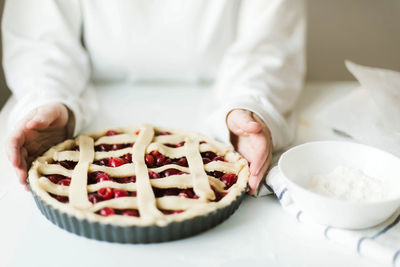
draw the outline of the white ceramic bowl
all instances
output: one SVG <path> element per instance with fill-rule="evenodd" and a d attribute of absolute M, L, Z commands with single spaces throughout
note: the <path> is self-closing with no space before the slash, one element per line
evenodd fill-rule
<path fill-rule="evenodd" d="M 307 143 L 292 148 L 283 154 L 279 161 L 279 169 L 288 186 L 288 189 L 293 200 L 305 213 L 319 223 L 341 228 L 354 229 L 360 229 L 370 227 L 378 224 L 388 218 L 400 205 L 400 159 L 393 155 L 375 148 L 360 144 L 348 142 L 334 141 L 320 141 Z M 306 188 L 313 175 L 318 174 L 323 174 L 332 172 L 338 166 L 343 166 L 351 168 L 359 169 L 367 175 L 383 181 L 388 191 L 385 200 L 373 202 L 360 202 L 334 199 L 313 192 Z"/>

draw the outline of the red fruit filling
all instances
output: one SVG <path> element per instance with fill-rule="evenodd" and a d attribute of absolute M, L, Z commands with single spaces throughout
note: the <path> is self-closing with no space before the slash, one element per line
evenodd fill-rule
<path fill-rule="evenodd" d="M 107 207 L 103 208 L 97 213 L 100 214 L 102 216 L 108 216 L 113 215 L 115 214 L 115 210 L 111 208 Z"/>
<path fill-rule="evenodd" d="M 163 155 L 161 154 L 157 156 L 156 159 L 156 165 L 159 166 L 163 166 L 166 159 L 167 158 Z"/>
<path fill-rule="evenodd" d="M 225 161 L 223 157 L 219 156 L 218 156 L 214 158 L 213 161 Z"/>
<path fill-rule="evenodd" d="M 214 171 L 212 172 L 208 172 L 206 173 L 210 176 L 212 176 L 216 178 L 220 178 L 225 174 L 222 172 L 218 171 Z"/>
<path fill-rule="evenodd" d="M 221 181 L 225 183 L 226 187 L 226 188 L 230 188 L 235 182 L 236 184 L 237 177 L 236 175 L 232 173 L 227 173 L 229 174 L 224 174 L 220 179 Z"/>
<path fill-rule="evenodd" d="M 176 148 L 184 146 L 185 142 L 186 141 L 182 141 L 182 142 L 175 144 L 164 144 L 169 147 Z"/>
<path fill-rule="evenodd" d="M 180 190 L 182 191 L 178 194 L 179 197 L 190 198 L 194 198 L 195 196 L 194 192 L 192 191 L 194 190 L 185 189 L 184 190 Z"/>
<path fill-rule="evenodd" d="M 121 212 L 122 215 L 127 216 L 132 216 L 139 217 L 140 215 L 139 216 L 139 211 L 134 209 L 129 209 L 131 210 L 125 210 Z"/>
<path fill-rule="evenodd" d="M 88 174 L 88 184 L 93 184 L 105 181 L 113 181 L 113 179 L 109 177 L 110 176 L 106 173 L 100 171 L 96 171 Z"/>
<path fill-rule="evenodd" d="M 120 158 L 118 158 L 110 157 L 108 161 L 108 166 L 113 167 L 118 167 L 127 163 L 124 159 Z"/>
<path fill-rule="evenodd" d="M 117 150 L 122 149 L 128 147 L 132 147 L 133 145 L 133 143 L 130 143 L 126 144 L 103 144 L 97 145 L 94 147 L 95 151 L 99 152 L 104 151 L 104 152 Z"/>
<path fill-rule="evenodd" d="M 151 152 L 151 155 L 154 157 L 156 157 L 162 154 L 157 150 L 155 150 Z"/>
<path fill-rule="evenodd" d="M 158 188 L 153 188 L 155 196 L 157 197 L 170 196 L 177 196 L 186 198 L 190 198 L 197 199 L 198 197 L 194 192 L 192 188 L 185 189 L 173 188 L 164 189 Z"/>
<path fill-rule="evenodd" d="M 71 180 L 70 178 L 67 178 L 63 179 L 57 182 L 58 185 L 69 186 L 71 181 Z"/>
<path fill-rule="evenodd" d="M 109 162 L 109 160 L 105 158 L 105 159 L 98 160 L 93 162 L 93 163 L 97 165 L 108 166 Z"/>
<path fill-rule="evenodd" d="M 69 200 L 68 196 L 62 196 L 58 195 L 50 194 L 52 197 L 56 199 L 60 202 L 64 203 L 68 203 L 69 201 Z"/>
<path fill-rule="evenodd" d="M 173 175 L 182 174 L 184 173 L 176 169 L 168 169 L 166 170 L 162 172 L 161 171 L 161 176 L 163 177 L 167 177 Z"/>
<path fill-rule="evenodd" d="M 211 160 L 212 160 L 217 156 L 214 152 L 208 151 L 206 152 L 202 152 L 201 155 L 203 158 L 207 158 Z"/>
<path fill-rule="evenodd" d="M 99 194 L 95 193 L 92 193 L 88 194 L 88 199 L 91 203 L 95 204 L 104 200 Z"/>
<path fill-rule="evenodd" d="M 184 210 L 160 210 L 163 214 L 167 215 L 178 214 L 184 212 Z"/>
<path fill-rule="evenodd" d="M 46 175 L 46 176 L 52 183 L 56 184 L 61 180 L 66 178 L 68 178 L 62 175 L 57 174 L 53 174 L 51 175 Z"/>
<path fill-rule="evenodd" d="M 122 157 L 125 161 L 127 163 L 132 163 L 132 154 L 129 153 L 127 154 Z"/>
<path fill-rule="evenodd" d="M 155 162 L 155 158 L 150 154 L 149 154 L 145 156 L 145 162 L 147 166 L 147 167 L 151 167 L 153 166 Z"/>
<path fill-rule="evenodd" d="M 105 200 L 106 200 L 110 199 L 114 197 L 114 193 L 112 188 L 108 187 L 103 187 L 105 188 L 101 188 L 97 191 L 98 195 L 99 195 Z"/>
<path fill-rule="evenodd" d="M 118 132 L 113 130 L 109 130 L 106 132 L 106 136 L 110 136 L 117 135 L 120 133 Z"/>
<path fill-rule="evenodd" d="M 171 133 L 167 131 L 160 131 L 162 132 L 157 132 L 159 133 L 155 135 L 171 135 Z"/>
<path fill-rule="evenodd" d="M 136 181 L 136 176 L 130 176 L 128 177 L 114 178 L 116 182 L 121 183 L 131 183 L 131 182 L 135 183 Z"/>
<path fill-rule="evenodd" d="M 115 198 L 125 197 L 128 196 L 128 192 L 124 190 L 120 189 L 113 189 L 114 197 Z"/>
<path fill-rule="evenodd" d="M 211 161 L 213 161 L 208 158 L 203 158 L 202 161 L 203 159 L 203 164 L 207 164 L 211 162 Z"/>
<path fill-rule="evenodd" d="M 107 207 L 104 208 L 97 212 L 97 214 L 104 216 L 117 215 L 129 216 L 140 217 L 140 214 L 138 210 L 134 209 L 115 209 Z"/>
<path fill-rule="evenodd" d="M 227 193 L 217 191 L 212 185 L 211 188 L 214 192 L 216 198 L 212 201 L 214 202 L 217 202 L 221 200 Z"/>
<path fill-rule="evenodd" d="M 149 171 L 149 178 L 152 179 L 157 179 L 162 177 L 157 173 L 152 171 Z"/>
<path fill-rule="evenodd" d="M 176 163 L 177 164 L 184 167 L 188 167 L 188 163 L 186 157 L 183 157 L 179 159 Z"/>
<path fill-rule="evenodd" d="M 177 144 L 176 143 L 176 147 L 179 147 L 184 146 L 185 142 L 186 141 L 183 141 L 181 142 Z"/>
<path fill-rule="evenodd" d="M 56 161 L 58 162 L 53 162 L 60 165 L 67 169 L 71 170 L 74 169 L 77 164 L 77 162 L 71 161 Z"/>

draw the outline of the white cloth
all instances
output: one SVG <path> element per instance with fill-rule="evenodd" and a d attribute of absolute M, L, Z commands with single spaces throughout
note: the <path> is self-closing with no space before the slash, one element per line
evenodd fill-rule
<path fill-rule="evenodd" d="M 372 259 L 382 264 L 381 266 L 387 266 L 400 267 L 400 208 L 388 219 L 384 222 L 374 227 L 362 230 L 346 230 L 322 225 L 315 222 L 306 215 L 292 200 L 284 180 L 280 174 L 278 167 L 274 167 L 269 173 L 265 185 L 273 190 L 280 202 L 283 208 L 292 215 L 300 223 L 304 223 L 305 227 L 308 227 L 310 235 L 320 236 L 340 244 L 346 247 L 364 257 Z"/>
<path fill-rule="evenodd" d="M 46 103 L 58 101 L 67 105 L 74 112 L 76 119 L 75 135 L 88 123 L 95 110 L 95 98 L 90 88 L 91 83 L 118 82 L 209 82 L 216 79 L 214 90 L 218 107 L 209 124 L 213 125 L 215 135 L 226 141 L 227 133 L 224 119 L 231 109 L 244 108 L 255 112 L 266 122 L 272 133 L 274 147 L 278 149 L 288 144 L 293 134 L 286 119 L 293 107 L 301 89 L 305 70 L 304 50 L 305 17 L 303 0 L 241 0 L 199 1 L 173 0 L 159 1 L 125 0 L 98 0 L 94 1 L 78 0 L 8 0 L 5 6 L 2 28 L 4 53 L 4 68 L 8 85 L 19 101 L 9 118 L 12 127 L 34 108 Z"/>
<path fill-rule="evenodd" d="M 318 121 L 331 128 L 347 134 L 356 141 L 362 143 L 377 147 L 387 151 L 400 157 L 400 73 L 394 71 L 376 68 L 367 67 L 355 64 L 350 62 L 346 62 L 347 67 L 363 86 L 354 90 L 341 99 L 329 105 L 315 117 Z"/>

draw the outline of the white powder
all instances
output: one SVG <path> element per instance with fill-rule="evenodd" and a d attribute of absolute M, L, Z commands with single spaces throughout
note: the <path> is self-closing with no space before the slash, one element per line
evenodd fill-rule
<path fill-rule="evenodd" d="M 382 181 L 368 176 L 360 170 L 348 168 L 349 167 L 339 166 L 332 173 L 314 175 L 307 187 L 313 192 L 333 198 L 343 200 L 347 200 L 371 202 L 384 199 L 384 186 Z"/>

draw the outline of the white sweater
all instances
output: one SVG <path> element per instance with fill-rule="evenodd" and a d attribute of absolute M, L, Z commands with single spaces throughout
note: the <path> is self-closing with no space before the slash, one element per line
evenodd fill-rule
<path fill-rule="evenodd" d="M 80 131 L 93 116 L 93 95 L 92 82 L 119 82 L 166 81 L 193 82 L 214 81 L 215 98 L 223 104 L 215 114 L 218 127 L 217 135 L 226 135 L 225 115 L 233 108 L 243 108 L 254 112 L 262 118 L 271 130 L 274 146 L 277 150 L 288 144 L 293 134 L 286 119 L 294 105 L 301 88 L 305 70 L 304 49 L 305 24 L 304 5 L 302 0 L 120 0 L 7 0 L 5 6 L 2 29 L 3 39 L 3 61 L 7 82 L 18 101 L 10 118 L 11 126 L 15 125 L 29 112 L 41 105 L 52 102 L 62 102 L 72 110 L 76 118 L 75 134 Z"/>

